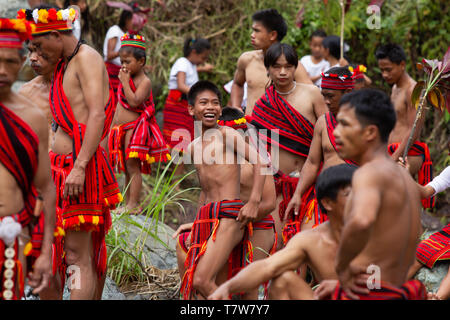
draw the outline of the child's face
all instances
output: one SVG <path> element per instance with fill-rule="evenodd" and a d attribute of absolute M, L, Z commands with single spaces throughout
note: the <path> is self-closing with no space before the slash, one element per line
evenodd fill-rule
<path fill-rule="evenodd" d="M 130 73 L 130 75 L 134 75 L 139 72 L 142 68 L 144 64 L 143 59 L 138 60 L 134 57 L 132 53 L 124 50 L 120 51 L 120 58 L 122 67 L 126 68 Z"/>
<path fill-rule="evenodd" d="M 315 37 L 317 36 L 313 37 L 312 38 L 309 44 L 310 46 L 311 53 L 314 57 L 318 58 L 322 58 L 324 55 L 324 48 L 322 45 L 323 38 L 321 37 Z"/>
<path fill-rule="evenodd" d="M 205 50 L 200 53 L 197 53 L 194 49 L 192 52 L 192 60 L 195 65 L 200 65 L 206 62 L 209 56 L 210 52 L 210 50 Z"/>
<path fill-rule="evenodd" d="M 194 106 L 189 106 L 189 112 L 191 116 L 194 116 L 195 120 L 202 122 L 203 127 L 210 128 L 217 126 L 217 121 L 221 115 L 221 107 L 219 99 L 217 95 L 213 92 L 209 90 L 206 90 L 199 93 L 198 94 L 195 100 Z"/>

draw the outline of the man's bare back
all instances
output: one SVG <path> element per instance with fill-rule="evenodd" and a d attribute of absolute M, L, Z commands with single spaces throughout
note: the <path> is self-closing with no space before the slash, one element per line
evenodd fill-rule
<path fill-rule="evenodd" d="M 103 65 L 101 56 L 92 48 L 86 45 L 82 45 L 77 53 L 68 65 L 63 77 L 63 88 L 70 105 L 75 118 L 80 123 L 87 124 L 89 113 L 88 103 L 92 105 L 93 101 L 87 101 L 83 92 L 88 89 L 87 78 L 80 79 L 80 69 L 83 65 L 84 72 L 84 78 L 96 73 L 98 68 L 91 72 L 86 65 L 91 66 L 98 64 L 103 67 L 103 74 L 101 75 L 100 82 L 97 86 L 103 93 L 102 106 L 105 106 L 109 98 L 108 75 Z M 70 154 L 73 150 L 73 143 L 72 138 L 59 127 L 55 134 L 55 138 L 51 147 L 52 151 L 58 154 Z"/>

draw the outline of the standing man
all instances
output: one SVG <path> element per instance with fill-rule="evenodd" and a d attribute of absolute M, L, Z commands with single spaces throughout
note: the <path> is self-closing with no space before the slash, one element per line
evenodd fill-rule
<path fill-rule="evenodd" d="M 415 258 L 416 248 L 421 233 L 420 216 L 420 195 L 414 181 L 408 173 L 397 165 L 387 153 L 387 141 L 396 121 L 395 111 L 388 96 L 379 90 L 363 89 L 346 94 L 340 101 L 341 106 L 337 118 L 338 124 L 334 131 L 338 153 L 344 159 L 351 159 L 361 167 L 354 173 L 352 181 L 352 192 L 345 207 L 343 227 L 335 264 L 339 282 L 333 290 L 333 299 L 341 300 L 354 299 L 426 299 L 426 290 L 422 283 L 416 280 L 407 281 L 407 273 Z M 367 278 L 368 272 L 373 274 L 372 282 Z"/>
<path fill-rule="evenodd" d="M 111 224 L 110 210 L 122 199 L 115 177 L 107 160 L 105 151 L 100 145 L 100 141 L 108 134 L 115 108 L 116 100 L 109 82 L 107 72 L 101 56 L 92 48 L 77 40 L 72 33 L 72 23 L 76 16 L 76 11 L 72 9 L 59 10 L 54 7 L 42 6 L 31 11 L 19 10 L 19 17 L 30 19 L 35 23 L 36 29 L 33 35 L 32 44 L 40 55 L 56 66 L 50 91 L 50 105 L 53 117 L 58 127 L 55 134 L 50 153 L 53 177 L 57 190 L 57 210 L 62 220 L 65 231 L 65 262 L 70 271 L 77 273 L 80 277 L 80 286 L 71 290 L 71 299 L 100 299 L 106 270 L 106 253 L 105 236 Z"/>
<path fill-rule="evenodd" d="M 383 78 L 388 84 L 392 86 L 391 100 L 395 110 L 397 119 L 396 124 L 389 137 L 388 143 L 389 153 L 396 162 L 400 156 L 402 156 L 412 129 L 416 114 L 416 110 L 411 101 L 411 96 L 416 83 L 406 71 L 406 55 L 402 47 L 397 44 L 386 44 L 377 48 L 375 54 Z M 425 118 L 423 115 L 413 135 L 413 144 L 408 153 L 408 161 L 410 165 L 410 172 L 412 176 L 418 175 L 418 182 L 424 186 L 432 180 L 432 162 L 428 147 L 425 143 L 418 141 Z M 421 200 L 423 207 L 428 208 L 434 207 L 435 197 Z"/>
<path fill-rule="evenodd" d="M 247 92 L 247 106 L 245 112 L 247 115 L 251 114 L 255 103 L 264 93 L 266 86 L 270 81 L 267 71 L 264 66 L 264 57 L 266 52 L 272 44 L 282 41 L 287 32 L 287 25 L 284 19 L 276 9 L 267 9 L 258 11 L 252 16 L 253 24 L 252 26 L 251 43 L 256 50 L 245 52 L 239 57 L 233 83 L 231 90 L 231 107 L 242 109 L 241 107 L 244 91 L 244 84 L 247 82 L 248 87 Z M 304 67 L 300 64 L 296 71 L 295 80 L 300 83 L 312 84 Z"/>
<path fill-rule="evenodd" d="M 21 20 L 0 18 L 0 207 L 0 280 L 1 291 L 0 298 L 5 300 L 20 299 L 23 295 L 23 284 L 26 276 L 23 272 L 31 271 L 29 285 L 35 288 L 34 293 L 39 293 L 45 288 L 52 273 L 52 246 L 55 221 L 55 188 L 52 182 L 50 165 L 48 157 L 47 132 L 45 118 L 41 111 L 26 99 L 10 90 L 25 60 L 22 44 L 24 40 L 31 37 L 32 24 Z M 34 214 L 37 194 L 36 188 L 40 191 L 43 200 L 45 219 L 41 219 Z"/>

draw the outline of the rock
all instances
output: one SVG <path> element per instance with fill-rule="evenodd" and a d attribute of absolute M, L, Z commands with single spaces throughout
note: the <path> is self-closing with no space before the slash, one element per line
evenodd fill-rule
<path fill-rule="evenodd" d="M 430 269 L 426 267 L 423 267 L 419 270 L 414 278 L 420 280 L 425 286 L 428 292 L 436 293 L 442 281 L 449 271 L 450 261 L 439 261 L 435 263 L 434 268 Z M 422 239 L 426 239 L 432 234 L 437 231 L 426 231 L 422 237 Z"/>
<path fill-rule="evenodd" d="M 446 224 L 442 224 L 441 217 L 437 217 L 432 215 L 424 210 L 422 210 L 421 215 L 421 220 L 422 226 L 426 229 L 433 232 L 430 233 L 430 234 L 438 230 L 442 229 L 445 225 Z"/>
<path fill-rule="evenodd" d="M 29 8 L 28 0 L 0 0 L 0 17 L 11 18 L 16 18 L 18 9 L 26 8 L 25 9 Z"/>

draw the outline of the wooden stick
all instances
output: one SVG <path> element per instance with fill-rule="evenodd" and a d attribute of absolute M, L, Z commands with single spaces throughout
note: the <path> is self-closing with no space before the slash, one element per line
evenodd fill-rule
<path fill-rule="evenodd" d="M 341 10 L 341 25 L 340 44 L 340 58 L 342 59 L 344 56 L 344 29 L 345 11 L 345 7 L 344 0 L 340 0 Z"/>
<path fill-rule="evenodd" d="M 404 150 L 403 155 L 403 159 L 406 159 L 409 150 L 412 144 L 412 140 L 419 120 L 421 118 L 424 107 L 424 103 L 426 103 L 426 88 L 422 88 L 419 100 L 419 103 L 416 115 L 410 135 L 408 139 L 407 144 Z"/>

